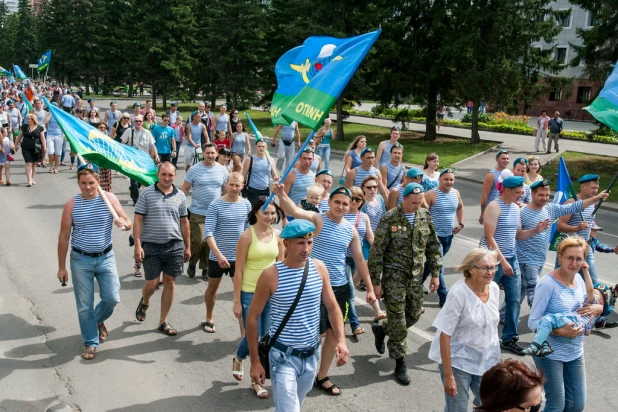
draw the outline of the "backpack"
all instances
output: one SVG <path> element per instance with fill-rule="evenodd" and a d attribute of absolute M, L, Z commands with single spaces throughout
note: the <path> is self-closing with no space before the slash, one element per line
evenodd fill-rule
<path fill-rule="evenodd" d="M 616 303 L 616 295 L 618 292 L 617 284 L 615 287 L 609 287 L 604 284 L 600 284 L 596 283 L 598 284 L 594 284 L 594 289 L 598 290 L 603 296 L 603 311 L 602 316 L 605 317 L 612 313 L 614 307 Z"/>

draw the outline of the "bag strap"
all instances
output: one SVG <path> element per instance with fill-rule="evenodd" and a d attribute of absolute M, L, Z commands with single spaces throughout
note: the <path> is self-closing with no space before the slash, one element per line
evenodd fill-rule
<path fill-rule="evenodd" d="M 134 137 L 135 130 L 134 127 L 131 127 L 131 141 L 130 146 L 133 147 Z"/>
<path fill-rule="evenodd" d="M 289 309 L 285 316 L 281 322 L 276 332 L 269 341 L 268 347 L 269 351 L 272 346 L 273 346 L 289 319 L 292 315 L 295 309 L 298 304 L 306 283 L 308 275 L 309 263 L 309 259 L 308 259 L 305 266 L 302 279 L 295 299 Z"/>
<path fill-rule="evenodd" d="M 397 180 L 400 179 L 400 178 L 402 174 L 402 170 L 404 169 L 404 165 L 402 164 L 401 163 L 399 170 L 399 171 L 396 177 L 387 185 L 387 189 L 390 189 Z"/>
<path fill-rule="evenodd" d="M 363 213 L 359 211 L 354 227 L 357 229 L 360 223 L 361 217 L 361 213 Z"/>
<path fill-rule="evenodd" d="M 253 159 L 254 161 L 252 154 L 250 157 L 250 164 L 247 175 L 246 182 L 246 184 L 247 188 L 249 184 L 252 171 Z"/>

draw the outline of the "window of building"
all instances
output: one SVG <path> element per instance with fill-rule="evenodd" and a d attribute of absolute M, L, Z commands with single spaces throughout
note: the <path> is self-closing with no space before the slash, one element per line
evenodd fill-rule
<path fill-rule="evenodd" d="M 549 95 L 549 100 L 552 101 L 557 101 L 561 100 L 562 96 L 562 89 L 554 89 L 556 90 L 552 90 Z"/>
<path fill-rule="evenodd" d="M 555 50 L 555 57 L 556 61 L 560 64 L 567 64 L 568 46 L 557 46 Z"/>
<path fill-rule="evenodd" d="M 589 10 L 586 15 L 586 22 L 585 26 L 586 28 L 590 28 L 596 26 L 597 24 L 597 19 Z"/>
<path fill-rule="evenodd" d="M 590 101 L 591 93 L 591 87 L 581 86 L 579 86 L 577 92 L 577 97 L 576 102 L 579 103 L 587 103 Z"/>
<path fill-rule="evenodd" d="M 558 19 L 558 24 L 564 29 L 570 29 L 572 28 L 571 24 L 572 20 L 572 15 L 570 11 L 569 14 L 566 16 Z M 570 9 L 568 9 L 561 9 L 558 11 L 566 11 Z"/>

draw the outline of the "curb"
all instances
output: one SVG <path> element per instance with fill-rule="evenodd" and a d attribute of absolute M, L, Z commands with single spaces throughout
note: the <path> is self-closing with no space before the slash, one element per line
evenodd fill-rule
<path fill-rule="evenodd" d="M 455 163 L 450 166 L 457 169 L 458 165 L 475 158 L 485 154 L 498 148 L 503 144 L 501 143 L 488 149 L 482 152 L 480 152 L 460 161 Z"/>

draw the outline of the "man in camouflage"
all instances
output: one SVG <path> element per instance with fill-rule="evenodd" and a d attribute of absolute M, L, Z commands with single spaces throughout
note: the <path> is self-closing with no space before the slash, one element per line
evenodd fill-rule
<path fill-rule="evenodd" d="M 388 318 L 382 325 L 375 323 L 372 328 L 375 338 L 376 348 L 381 355 L 385 352 L 385 337 L 389 336 L 388 343 L 389 356 L 396 360 L 395 376 L 397 381 L 406 385 L 411 383 L 404 360 L 406 352 L 407 329 L 416 323 L 420 317 L 424 293 L 422 285 L 423 255 L 431 269 L 431 292 L 435 292 L 439 285 L 439 276 L 442 266 L 440 244 L 428 210 L 420 208 L 425 198 L 423 187 L 417 183 L 409 183 L 404 190 L 404 201 L 384 215 L 377 226 L 368 264 L 372 283 L 378 300 L 383 294 Z"/>

